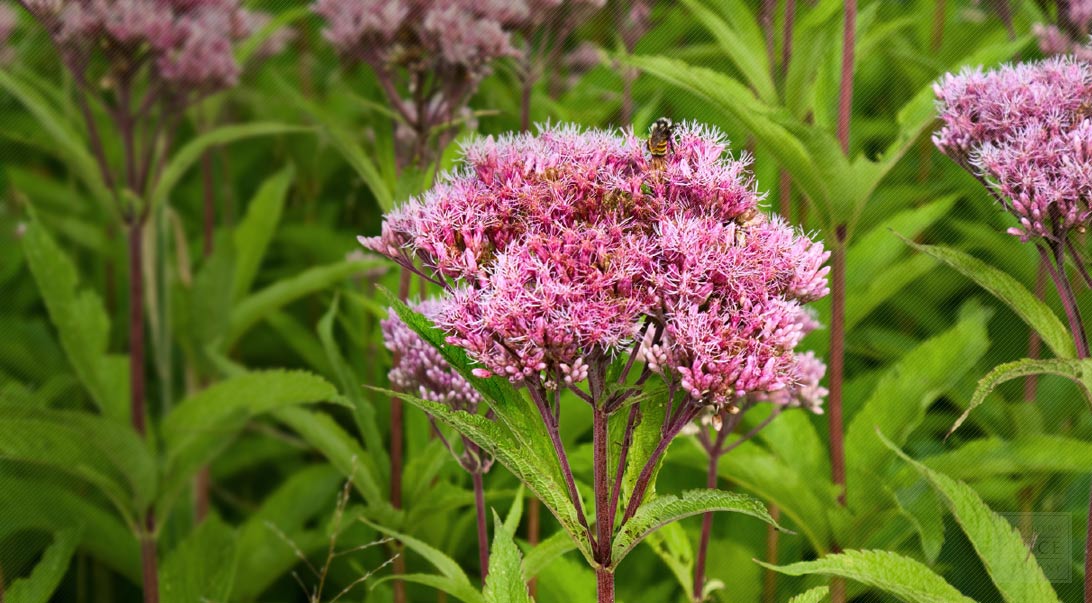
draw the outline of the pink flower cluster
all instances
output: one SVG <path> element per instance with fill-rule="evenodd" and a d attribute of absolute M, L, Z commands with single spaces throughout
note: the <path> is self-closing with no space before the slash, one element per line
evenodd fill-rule
<path fill-rule="evenodd" d="M 62 2 L 55 0 L 26 0 L 25 5 L 47 28 L 71 61 L 85 65 L 91 53 L 100 48 L 121 69 L 133 70 L 146 60 L 154 66 L 153 75 L 177 89 L 213 90 L 233 86 L 240 72 L 233 53 L 233 44 L 248 34 L 248 13 L 242 9 L 239 0 L 73 0 Z"/>
<path fill-rule="evenodd" d="M 1071 55 L 1083 60 L 1092 60 L 1092 48 L 1088 44 L 1092 26 L 1092 0 L 1071 0 L 1064 5 L 1060 3 L 1059 25 L 1037 23 L 1033 27 L 1033 32 L 1039 40 L 1040 51 L 1048 55 Z"/>
<path fill-rule="evenodd" d="M 747 160 L 729 158 L 721 133 L 695 124 L 678 126 L 670 153 L 659 162 L 650 157 L 643 139 L 632 134 L 564 127 L 545 127 L 539 135 L 522 134 L 476 140 L 464 149 L 464 166 L 423 195 L 388 215 L 380 236 L 360 239 L 365 246 L 413 268 L 418 261 L 451 291 L 451 301 L 436 315 L 436 322 L 450 334 L 449 342 L 464 347 L 490 371 L 513 380 L 538 379 L 554 384 L 583 382 L 595 361 L 639 347 L 639 357 L 700 404 L 728 405 L 751 393 L 779 391 L 814 382 L 815 363 L 801 362 L 793 350 L 813 323 L 803 304 L 827 294 L 827 251 L 777 218 L 764 218 Z"/>
<path fill-rule="evenodd" d="M 936 146 L 962 166 L 986 181 L 1005 208 L 1019 220 L 1020 226 L 1009 230 L 1026 242 L 1032 237 L 1062 238 L 1070 230 L 1084 227 L 1090 216 L 1088 202 L 1092 194 L 1092 98 L 1092 65 L 1063 56 L 1038 62 L 1006 66 L 994 71 L 966 70 L 957 75 L 949 74 L 935 86 L 943 127 L 932 136 Z"/>
<path fill-rule="evenodd" d="M 467 74 L 472 79 L 483 75 L 488 63 L 498 57 L 512 55 L 514 51 L 503 24 L 521 14 L 519 8 L 499 0 L 488 1 L 462 0 L 447 2 L 434 2 L 427 0 L 316 0 L 312 10 L 326 20 L 325 36 L 344 57 L 364 62 L 378 69 L 423 62 L 412 67 L 440 72 L 455 71 Z"/>
<path fill-rule="evenodd" d="M 6 4 L 0 4 L 0 65 L 4 65 L 10 62 L 12 55 L 11 49 L 7 46 L 9 41 L 18 24 L 18 18 L 16 13 L 11 7 Z"/>
<path fill-rule="evenodd" d="M 381 323 L 386 348 L 401 357 L 389 373 L 390 382 L 401 391 L 415 394 L 424 399 L 448 405 L 454 409 L 475 412 L 481 399 L 480 394 L 452 369 L 436 349 L 425 341 L 395 314 L 391 312 L 388 318 Z M 414 309 L 429 318 L 436 318 L 441 312 L 444 302 L 429 299 L 418 304 Z"/>

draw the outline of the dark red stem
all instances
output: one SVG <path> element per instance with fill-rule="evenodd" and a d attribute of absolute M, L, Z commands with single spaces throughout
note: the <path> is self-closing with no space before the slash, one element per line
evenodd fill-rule
<path fill-rule="evenodd" d="M 404 461 L 403 457 L 404 449 L 404 406 L 400 398 L 392 397 L 391 401 L 390 422 L 391 426 L 390 445 L 390 497 L 392 506 L 397 509 L 402 507 L 402 477 Z M 399 291 L 399 299 L 403 301 L 407 300 L 412 279 L 412 273 L 404 268 L 401 272 Z M 393 585 L 395 603 L 403 603 L 407 601 L 404 583 L 400 580 L 394 580 Z M 399 575 L 405 573 L 405 566 L 404 557 L 399 556 L 392 568 L 392 573 Z M 392 362 L 393 366 L 397 367 L 401 357 L 395 352 Z"/>
<path fill-rule="evenodd" d="M 767 548 L 766 563 L 773 565 L 778 564 L 779 559 L 778 555 L 780 532 L 770 524 L 767 528 Z M 763 603 L 775 603 L 777 599 L 777 578 L 778 574 L 776 571 L 767 569 L 765 573 L 763 589 Z M 769 510 L 770 516 L 776 521 L 780 521 L 780 508 L 775 505 L 770 505 Z"/>
<path fill-rule="evenodd" d="M 1045 301 L 1045 294 L 1047 267 L 1043 259 L 1041 258 L 1037 265 L 1037 271 L 1035 289 L 1035 295 L 1040 301 Z M 1030 328 L 1028 342 L 1028 358 L 1035 359 L 1039 358 L 1041 350 L 1041 338 L 1037 330 Z M 1024 388 L 1024 402 L 1034 402 L 1036 395 L 1038 376 L 1034 374 L 1029 376 L 1025 379 Z"/>
<path fill-rule="evenodd" d="M 593 409 L 593 486 L 595 498 L 595 510 L 598 550 L 595 553 L 596 561 L 605 567 L 610 567 L 611 528 L 608 516 L 613 514 L 613 510 L 609 508 L 609 449 L 608 414 L 600 407 Z"/>
<path fill-rule="evenodd" d="M 1037 246 L 1041 259 L 1045 262 L 1049 273 L 1053 280 L 1065 311 L 1074 341 L 1078 358 L 1087 358 L 1089 354 L 1086 334 L 1075 295 L 1065 271 L 1063 246 L 1060 242 L 1050 244 L 1054 262 L 1053 266 L 1048 251 L 1042 246 Z"/>
<path fill-rule="evenodd" d="M 144 595 L 143 599 L 144 603 L 158 603 L 159 599 L 158 586 L 158 570 L 157 551 L 155 533 L 155 517 L 153 511 L 149 511 L 145 520 L 144 530 L 140 537 L 140 546 L 141 554 L 143 587 Z"/>
<path fill-rule="evenodd" d="M 852 104 L 855 43 L 855 28 L 857 9 L 856 0 L 845 0 L 844 18 L 843 49 L 841 68 L 841 79 L 839 92 L 838 115 L 838 136 L 844 154 L 848 155 L 850 138 L 850 120 Z"/>
<path fill-rule="evenodd" d="M 705 571 L 707 555 L 713 520 L 713 512 L 708 512 L 703 515 L 701 534 L 695 564 L 693 588 L 693 596 L 695 601 L 702 601 L 705 581 Z M 721 450 L 729 429 L 723 428 L 718 434 L 716 440 L 708 450 L 708 459 L 706 489 L 715 489 L 717 485 L 717 473 L 719 461 L 722 455 Z"/>
<path fill-rule="evenodd" d="M 829 396 L 827 404 L 832 475 L 832 481 L 839 488 L 838 501 L 845 506 L 846 498 L 845 486 L 846 482 L 842 404 L 844 367 L 845 328 L 844 324 L 845 302 L 845 259 L 844 228 L 840 227 L 835 235 L 837 239 L 831 254 L 832 303 L 830 356 L 829 360 L 830 372 Z"/>
<path fill-rule="evenodd" d="M 483 476 L 480 470 L 471 472 L 473 483 L 477 521 L 477 525 L 479 558 L 481 577 L 483 588 L 485 583 L 488 572 L 489 558 L 489 542 L 488 538 L 486 510 L 484 496 Z"/>
<path fill-rule="evenodd" d="M 595 539 L 589 527 L 583 510 L 583 506 L 563 443 L 561 441 L 558 423 L 548 407 L 539 384 L 528 384 L 528 390 L 545 424 L 565 481 L 570 499 L 573 503 L 576 510 L 578 520 L 585 529 L 589 538 L 589 542 L 594 543 Z"/>
<path fill-rule="evenodd" d="M 130 319 L 129 326 L 130 393 L 131 417 L 133 428 L 140 436 L 144 436 L 146 427 L 145 410 L 144 340 L 143 293 L 143 243 L 142 228 L 143 220 L 138 217 L 132 217 L 127 227 L 128 231 L 129 269 L 130 274 L 129 291 Z"/>
<path fill-rule="evenodd" d="M 600 567 L 596 569 L 597 587 L 597 603 L 614 603 L 615 599 L 615 593 L 614 576 L 613 572 L 608 569 Z"/>

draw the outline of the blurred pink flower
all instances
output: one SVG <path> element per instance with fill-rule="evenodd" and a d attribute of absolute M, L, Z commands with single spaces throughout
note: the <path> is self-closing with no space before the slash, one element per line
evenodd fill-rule
<path fill-rule="evenodd" d="M 642 139 L 632 134 L 549 126 L 536 136 L 525 134 L 475 140 L 464 149 L 464 166 L 419 198 L 388 214 L 379 237 L 361 238 L 362 244 L 411 268 L 417 260 L 447 286 L 451 298 L 434 320 L 450 334 L 449 342 L 467 349 L 487 370 L 516 382 L 531 379 L 555 384 L 584 382 L 599 359 L 641 346 L 639 357 L 686 392 L 695 404 L 731 405 L 748 394 L 786 390 L 814 397 L 818 389 L 815 363 L 800 365 L 794 349 L 814 322 L 802 305 L 827 294 L 824 248 L 776 218 L 763 217 L 748 160 L 726 156 L 727 145 L 720 132 L 694 124 L 679 125 L 672 149 L 661 165 L 653 164 Z"/>
<path fill-rule="evenodd" d="M 1020 225 L 1009 230 L 1026 242 L 1031 237 L 1063 238 L 1068 231 L 1086 225 L 1091 214 L 1086 203 L 1092 192 L 1092 122 L 1088 121 L 1092 88 L 1092 65 L 1064 56 L 1038 62 L 1006 66 L 994 71 L 966 70 L 957 75 L 948 74 L 936 87 L 943 127 L 932 137 L 938 148 L 962 166 L 986 181 L 1005 208 L 1017 218 Z"/>

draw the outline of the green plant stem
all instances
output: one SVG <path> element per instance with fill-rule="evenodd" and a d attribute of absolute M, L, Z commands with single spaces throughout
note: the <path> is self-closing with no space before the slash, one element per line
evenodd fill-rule
<path fill-rule="evenodd" d="M 484 494 L 483 475 L 480 469 L 472 472 L 472 477 L 475 501 L 479 557 L 481 580 L 484 587 L 488 573 L 489 557 L 489 543 L 486 520 L 487 522 Z"/>

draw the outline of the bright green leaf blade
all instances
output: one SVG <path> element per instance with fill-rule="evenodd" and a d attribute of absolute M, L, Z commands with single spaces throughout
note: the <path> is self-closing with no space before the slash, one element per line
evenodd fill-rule
<path fill-rule="evenodd" d="M 646 536 L 666 524 L 694 515 L 715 511 L 737 512 L 757 518 L 782 531 L 788 531 L 777 523 L 769 514 L 765 504 L 755 498 L 739 493 L 716 490 L 688 490 L 677 496 L 671 495 L 661 496 L 640 506 L 632 518 L 621 527 L 612 545 L 612 562 L 617 564 Z"/>
<path fill-rule="evenodd" d="M 645 537 L 643 543 L 650 548 L 668 566 L 682 590 L 687 600 L 693 599 L 694 557 L 689 536 L 683 527 L 677 523 L 671 523 L 663 526 L 658 530 Z"/>
<path fill-rule="evenodd" d="M 197 470 L 226 448 L 249 420 L 256 416 L 296 405 L 333 400 L 338 396 L 336 388 L 321 377 L 302 371 L 267 370 L 244 373 L 219 382 L 182 401 L 162 421 L 162 431 L 166 452 L 167 481 L 164 496 L 169 498 L 179 492 Z"/>
<path fill-rule="evenodd" d="M 448 594 L 465 603 L 485 603 L 485 598 L 470 584 L 442 576 L 430 574 L 403 574 L 401 575 L 388 575 L 371 583 L 372 588 L 381 584 L 395 580 L 419 584 L 431 587 Z"/>
<path fill-rule="evenodd" d="M 75 265 L 37 221 L 31 221 L 22 239 L 24 253 L 53 323 L 57 329 L 63 348 L 74 370 L 100 410 L 120 424 L 129 423 L 128 374 L 125 358 L 108 354 L 110 321 L 97 294 L 87 289 L 81 289 Z"/>
<path fill-rule="evenodd" d="M 84 412 L 37 409 L 0 404 L 0 457 L 53 468 L 85 480 L 100 489 L 127 519 L 137 516 L 153 498 L 156 490 L 156 468 L 154 460 L 144 444 L 130 427 Z"/>
<path fill-rule="evenodd" d="M 996 438 L 977 439 L 965 444 L 957 450 L 931 456 L 922 460 L 928 467 L 950 477 L 969 481 L 1008 475 L 1069 473 L 1085 475 L 1092 464 L 1092 443 L 1079 439 L 1061 436 L 1041 434 L 1021 437 L 1013 441 L 1007 441 Z"/>
<path fill-rule="evenodd" d="M 896 442 L 903 443 L 922 421 L 929 406 L 958 383 L 961 378 L 974 367 L 990 346 L 986 324 L 991 312 L 981 308 L 974 308 L 955 326 L 923 343 L 906 354 L 883 374 L 870 397 L 853 418 L 846 429 L 847 491 L 850 507 L 860 512 L 873 508 L 880 492 L 869 485 L 886 470 L 893 457 L 874 436 L 877 425 L 891 435 Z"/>
<path fill-rule="evenodd" d="M 983 403 L 990 393 L 1001 384 L 1007 381 L 1032 375 L 1050 374 L 1067 378 L 1077 385 L 1087 401 L 1092 405 L 1092 389 L 1087 369 L 1092 368 L 1088 361 L 1057 359 L 1024 359 L 997 366 L 979 381 L 973 396 L 967 408 L 949 430 L 949 435 L 957 430 L 965 421 L 973 410 Z"/>
<path fill-rule="evenodd" d="M 974 603 L 973 599 L 963 595 L 940 576 L 918 561 L 890 551 L 866 550 L 847 550 L 842 553 L 827 555 L 819 559 L 778 566 L 756 561 L 764 567 L 787 575 L 798 576 L 816 574 L 841 577 L 854 580 L 890 594 L 907 603 Z"/>
<path fill-rule="evenodd" d="M 443 577 L 453 580 L 458 583 L 470 586 L 470 580 L 457 562 L 446 554 L 432 546 L 420 540 L 380 525 L 364 520 L 365 523 L 381 533 L 394 538 L 422 557 L 437 569 Z"/>
<path fill-rule="evenodd" d="M 1058 357 L 1065 358 L 1073 358 L 1075 354 L 1073 342 L 1069 332 L 1048 306 L 1029 291 L 1018 281 L 1004 272 L 976 258 L 956 249 L 938 246 L 919 244 L 906 240 L 907 244 L 947 264 L 985 289 L 1007 305 L 1034 330 L 1039 333 L 1043 340 Z"/>
<path fill-rule="evenodd" d="M 30 85 L 6 70 L 0 69 L 0 86 L 27 108 L 41 127 L 53 140 L 59 153 L 85 184 L 106 211 L 113 212 L 117 208 L 111 201 L 112 195 L 107 188 L 96 161 L 79 135 L 66 125 L 67 121 L 61 112 L 56 109 Z"/>
<path fill-rule="evenodd" d="M 724 54 L 739 70 L 759 98 L 766 103 L 773 104 L 777 102 L 777 92 L 770 74 L 770 68 L 766 60 L 765 45 L 757 46 L 748 46 L 730 24 L 704 5 L 700 0 L 682 0 L 684 4 L 701 25 L 705 27 L 715 38 Z"/>
<path fill-rule="evenodd" d="M 489 560 L 489 570 L 486 580 L 483 594 L 487 603 L 531 603 L 529 592 L 521 572 L 521 555 L 511 531 L 494 511 L 494 535 Z"/>
<path fill-rule="evenodd" d="M 234 275 L 231 298 L 238 301 L 251 289 L 262 259 L 277 227 L 283 210 L 286 196 L 294 176 L 294 170 L 289 167 L 265 180 L 247 207 L 246 215 L 233 234 L 236 254 Z"/>
<path fill-rule="evenodd" d="M 335 467 L 345 475 L 350 475 L 354 486 L 370 506 L 385 512 L 389 510 L 389 504 L 376 479 L 359 460 L 365 458 L 367 453 L 359 445 L 342 427 L 328 415 L 318 412 L 310 412 L 297 407 L 287 407 L 274 412 L 276 419 L 292 429 L 327 458 Z"/>
<path fill-rule="evenodd" d="M 819 586 L 791 598 L 788 603 L 820 603 L 825 600 L 826 600 L 829 594 L 829 587 L 825 586 Z"/>
<path fill-rule="evenodd" d="M 226 601 L 231 592 L 237 563 L 235 531 L 215 516 L 207 518 L 170 553 L 160 568 L 160 600 L 164 603 L 189 603 L 197 601 Z"/>
<path fill-rule="evenodd" d="M 28 577 L 16 580 L 6 587 L 4 594 L 5 600 L 9 603 L 48 603 L 67 571 L 72 558 L 80 541 L 80 531 L 76 529 L 69 529 L 55 533 L 53 542 L 46 550 Z"/>
<path fill-rule="evenodd" d="M 283 81 L 278 81 L 278 89 L 282 94 L 284 99 L 293 104 L 317 122 L 322 128 L 323 132 L 337 150 L 357 173 L 372 192 L 381 211 L 387 212 L 394 208 L 395 203 L 391 184 L 384 179 L 379 168 L 362 146 L 348 134 L 345 127 L 324 108 L 301 95 L 296 88 Z"/>
<path fill-rule="evenodd" d="M 253 122 L 244 124 L 223 126 L 197 137 L 178 150 L 166 165 L 150 196 L 150 205 L 154 207 L 165 202 L 174 188 L 186 173 L 202 156 L 209 148 L 251 138 L 305 132 L 309 129 L 295 125 L 267 122 Z"/>
<path fill-rule="evenodd" d="M 379 261 L 347 260 L 324 266 L 314 267 L 285 279 L 280 280 L 244 298 L 236 305 L 231 314 L 229 330 L 225 337 L 225 348 L 229 349 L 251 328 L 269 314 L 299 299 L 325 289 L 352 276 L 377 265 Z"/>
<path fill-rule="evenodd" d="M 461 411 L 455 411 L 444 405 L 428 401 L 406 394 L 376 388 L 376 390 L 402 399 L 455 429 L 488 451 L 526 485 L 558 519 L 566 532 L 590 562 L 592 556 L 584 540 L 585 534 L 577 519 L 575 510 L 566 493 L 565 485 L 554 474 L 558 472 L 552 456 L 544 457 L 527 448 L 503 425 L 480 416 Z"/>
<path fill-rule="evenodd" d="M 524 580 L 529 580 L 535 577 L 554 561 L 566 553 L 575 549 L 576 545 L 571 537 L 565 531 L 559 531 L 541 541 L 525 555 L 522 564 L 522 573 Z"/>
<path fill-rule="evenodd" d="M 970 541 L 994 583 L 1007 603 L 1025 603 L 1033 601 L 1039 603 L 1057 602 L 1058 598 L 1034 556 L 1028 549 L 1020 535 L 1005 519 L 994 513 L 970 487 L 932 470 L 907 456 L 900 448 L 877 431 L 877 437 L 883 444 L 909 464 L 928 480 L 940 495 Z"/>

